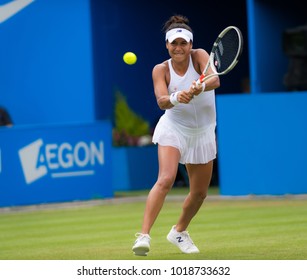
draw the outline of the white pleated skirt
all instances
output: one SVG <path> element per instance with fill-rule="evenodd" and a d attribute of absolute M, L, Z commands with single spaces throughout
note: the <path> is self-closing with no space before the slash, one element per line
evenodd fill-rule
<path fill-rule="evenodd" d="M 217 149 L 216 144 L 216 139 L 215 130 L 216 124 L 212 124 L 206 127 L 202 128 L 189 128 L 178 124 L 173 122 L 163 115 L 160 119 L 155 128 L 152 140 L 154 144 L 158 144 L 162 146 L 171 146 L 177 148 L 181 154 L 180 163 L 185 164 L 203 164 L 207 163 L 216 158 Z"/>

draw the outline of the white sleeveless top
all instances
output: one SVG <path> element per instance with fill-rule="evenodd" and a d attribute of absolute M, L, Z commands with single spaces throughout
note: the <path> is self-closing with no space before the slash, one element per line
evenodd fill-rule
<path fill-rule="evenodd" d="M 205 128 L 216 124 L 215 90 L 203 92 L 192 99 L 189 104 L 184 104 L 180 103 L 172 108 L 165 111 L 165 117 L 169 119 L 172 122 L 190 128 L 197 128 L 195 129 Z M 198 79 L 199 75 L 194 68 L 191 56 L 190 57 L 189 66 L 187 71 L 184 76 L 179 76 L 174 70 L 171 63 L 171 59 L 168 60 L 168 63 L 170 71 L 170 82 L 168 88 L 169 95 L 175 92 L 189 89 L 193 81 Z"/>

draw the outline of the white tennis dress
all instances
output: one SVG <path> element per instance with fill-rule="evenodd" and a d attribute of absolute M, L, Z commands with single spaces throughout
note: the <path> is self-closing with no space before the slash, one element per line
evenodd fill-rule
<path fill-rule="evenodd" d="M 181 153 L 180 163 L 184 164 L 189 163 L 193 164 L 206 163 L 216 158 L 216 141 L 215 136 L 216 118 L 215 95 L 215 90 L 202 92 L 202 93 L 192 99 L 189 104 L 179 104 L 165 111 L 156 126 L 153 137 L 153 143 L 163 146 L 171 146 L 177 148 Z M 169 58 L 168 63 L 170 71 L 170 83 L 168 87 L 169 95 L 174 92 L 189 89 L 193 81 L 198 79 L 199 75 L 194 68 L 191 56 L 188 69 L 184 76 L 180 76 L 176 74 Z"/>

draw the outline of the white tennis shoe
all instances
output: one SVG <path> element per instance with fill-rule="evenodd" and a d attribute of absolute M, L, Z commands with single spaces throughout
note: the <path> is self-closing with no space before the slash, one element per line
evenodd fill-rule
<path fill-rule="evenodd" d="M 171 230 L 167 236 L 167 240 L 178 247 L 183 253 L 189 254 L 193 253 L 197 253 L 201 252 L 199 250 L 194 244 L 188 232 L 188 231 L 177 232 L 175 228 L 175 226 L 173 226 Z"/>
<path fill-rule="evenodd" d="M 142 256 L 147 256 L 148 253 L 150 249 L 150 241 L 151 239 L 149 235 L 148 234 L 136 233 L 136 235 L 135 235 L 137 238 L 132 249 L 135 255 Z"/>

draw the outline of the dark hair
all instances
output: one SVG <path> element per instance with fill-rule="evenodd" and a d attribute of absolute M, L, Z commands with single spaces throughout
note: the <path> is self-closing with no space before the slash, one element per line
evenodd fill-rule
<path fill-rule="evenodd" d="M 182 15 L 173 15 L 166 21 L 163 27 L 163 31 L 166 33 L 170 30 L 176 28 L 183 28 L 188 30 L 193 33 L 193 32 L 190 26 L 189 25 L 189 19 L 186 17 Z"/>

